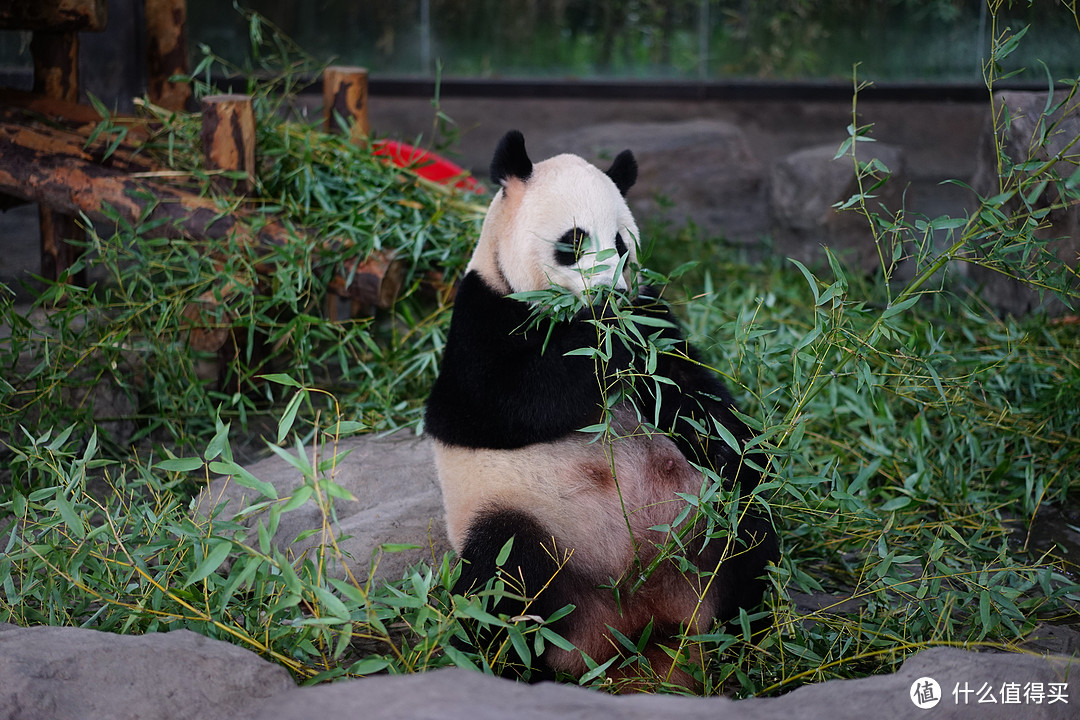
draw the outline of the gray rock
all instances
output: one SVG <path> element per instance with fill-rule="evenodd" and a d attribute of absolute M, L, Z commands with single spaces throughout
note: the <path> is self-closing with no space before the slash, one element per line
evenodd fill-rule
<path fill-rule="evenodd" d="M 729 714 L 738 704 L 727 698 L 708 699 L 650 695 L 615 696 L 578 687 L 547 682 L 531 685 L 454 668 L 410 676 L 380 676 L 341 682 L 329 686 L 302 688 L 258 707 L 257 720 L 290 720 L 303 717 L 315 717 L 330 720 L 355 717 L 355 708 L 364 708 L 363 720 L 430 720 L 480 720 L 513 718 L 517 720 L 604 720 L 608 718 L 626 720 L 659 720 L 663 718 L 707 718 L 718 720 L 743 716 Z"/>
<path fill-rule="evenodd" d="M 289 558 L 316 551 L 321 546 L 327 548 L 328 570 L 340 576 L 345 572 L 333 549 L 334 536 L 349 569 L 359 578 L 367 578 L 373 561 L 375 579 L 398 579 L 406 567 L 423 560 L 431 562 L 450 549 L 444 527 L 442 502 L 429 441 L 405 430 L 385 437 L 368 436 L 341 439 L 336 450 L 339 460 L 331 474 L 332 482 L 350 493 L 353 499 L 334 499 L 334 517 L 324 529 L 324 515 L 314 496 L 298 508 L 283 514 L 272 543 Z M 231 519 L 262 496 L 228 478 L 217 478 L 196 499 L 196 512 L 207 517 L 214 506 L 221 506 L 220 518 Z M 276 487 L 278 498 L 289 498 L 304 482 L 303 474 L 276 454 L 246 468 L 253 476 Z M 417 544 L 420 549 L 386 553 L 378 551 L 383 544 Z M 243 515 L 243 524 L 252 527 L 269 511 Z M 331 447 L 320 449 L 318 462 L 330 457 Z M 315 532 L 296 542 L 298 535 Z"/>
<path fill-rule="evenodd" d="M 935 648 L 914 656 L 895 674 L 805 686 L 780 697 L 733 701 L 726 698 L 693 698 L 647 695 L 613 696 L 569 686 L 546 683 L 530 686 L 459 670 L 443 670 L 412 677 L 381 676 L 311 688 L 303 688 L 262 704 L 256 716 L 261 720 L 291 720 L 302 717 L 351 718 L 356 708 L 364 708 L 365 720 L 424 718 L 483 720 L 512 716 L 519 720 L 634 719 L 651 720 L 676 716 L 685 720 L 845 720 L 921 718 L 950 719 L 1075 718 L 1080 684 L 1075 678 L 1080 662 L 1063 659 L 999 653 L 975 653 L 949 648 Z M 1022 687 L 1031 682 L 1042 683 L 1045 692 L 1051 683 L 1065 683 L 1062 691 L 1069 702 L 1025 704 Z M 924 677 L 933 678 L 940 686 L 939 702 L 932 710 L 917 708 L 910 696 L 914 683 Z M 1020 690 L 1019 704 L 1003 704 L 1001 692 L 1006 683 L 1015 683 Z M 993 690 L 997 703 L 979 703 L 977 693 L 985 685 Z M 964 688 L 975 691 L 965 696 Z"/>
<path fill-rule="evenodd" d="M 827 261 L 822 246 L 827 246 L 850 267 L 870 273 L 880 268 L 879 255 L 867 219 L 855 211 L 837 211 L 833 205 L 848 201 L 858 190 L 853 162 L 849 155 L 835 158 L 840 141 L 834 144 L 819 145 L 798 151 L 780 159 L 771 168 L 769 180 L 769 204 L 774 242 L 777 252 L 805 263 L 820 265 Z M 866 162 L 875 159 L 881 161 L 891 173 L 891 180 L 872 194 L 877 196 L 867 202 L 871 212 L 881 212 L 882 205 L 893 213 L 900 208 L 905 184 L 903 154 L 899 148 L 879 142 L 859 144 L 859 160 Z"/>
<path fill-rule="evenodd" d="M 161 720 L 199 718 L 205 720 L 242 720 L 259 700 L 275 697 L 295 687 L 289 672 L 243 649 L 184 630 L 140 636 L 123 636 L 77 628 L 42 627 L 26 629 L 9 626 L 0 629 L 0 718 L 7 720 L 120 720 L 150 718 Z"/>
<path fill-rule="evenodd" d="M 1080 135 L 1080 97 L 1063 104 L 1069 94 L 1065 91 L 1055 93 L 1052 104 L 1057 110 L 1047 116 L 1043 114 L 1048 100 L 1046 92 L 999 91 L 994 94 L 994 107 L 1001 116 L 1010 118 L 1009 128 L 999 139 L 1004 154 L 1014 165 L 1031 161 L 1046 162 L 1059 157 L 1042 176 L 1047 177 L 1052 173 L 1067 179 L 1077 172 L 1076 146 L 1066 150 Z M 983 296 L 991 304 L 1017 316 L 1041 306 L 1050 313 L 1062 313 L 1067 306 L 1052 296 L 1041 296 L 1037 289 L 994 270 L 968 265 L 969 275 L 983 286 Z M 1053 209 L 1034 233 L 1037 238 L 1050 240 L 1048 247 L 1061 263 L 1076 269 L 1080 255 L 1080 207 L 1074 203 L 1071 207 Z M 971 187 L 983 197 L 991 197 L 999 193 L 998 156 L 993 119 L 989 113 L 980 139 L 975 174 L 971 181 Z M 1062 201 L 1051 185 L 1033 205 L 1036 210 L 1050 207 Z M 1005 212 L 1015 212 L 1020 206 L 1016 200 L 1005 205 Z M 1045 144 L 1041 146 L 1038 139 L 1045 132 Z M 1074 279 L 1072 289 L 1079 290 Z"/>
<path fill-rule="evenodd" d="M 991 720 L 1020 717 L 1033 720 L 1075 718 L 1080 701 L 1079 660 L 1056 656 L 971 652 L 953 648 L 933 648 L 911 657 L 896 674 L 807 685 L 779 697 L 741 700 L 644 695 L 613 696 L 571 686 L 546 683 L 530 686 L 453 668 L 410 676 L 377 676 L 310 687 L 296 687 L 286 671 L 240 648 L 183 630 L 132 637 L 74 628 L 21 628 L 0 624 L 0 720 L 171 718 L 250 720 L 344 719 L 389 720 L 428 718 L 482 720 L 512 715 L 520 720 L 588 718 L 592 720 L 681 717 L 687 720 L 845 720 L 918 718 Z M 939 702 L 931 711 L 917 708 L 910 697 L 916 682 L 928 677 L 937 681 Z M 1041 683 L 1042 703 L 1035 704 L 1031 683 Z M 978 702 L 989 697 L 983 687 L 992 690 L 995 703 Z M 1050 702 L 1056 693 L 1065 701 Z"/>
<path fill-rule="evenodd" d="M 1080 661 L 1061 657 L 1044 657 L 994 652 L 976 653 L 953 648 L 940 647 L 924 651 L 907 660 L 897 673 L 853 680 L 842 680 L 805 686 L 779 698 L 760 700 L 766 714 L 745 716 L 766 718 L 792 717 L 842 720 L 872 717 L 881 720 L 908 718 L 977 718 L 981 720 L 1024 718 L 1076 718 L 1080 684 L 1075 678 Z M 1046 696 L 1041 703 L 1024 702 L 1024 686 L 1030 683 L 1040 683 L 1044 693 L 1051 683 L 1062 683 L 1067 702 L 1048 703 Z M 940 686 L 939 702 L 932 708 L 917 708 L 912 698 L 916 681 L 930 677 Z M 1011 692 L 1014 685 L 1018 694 L 1018 702 L 1012 704 Z"/>
<path fill-rule="evenodd" d="M 578 154 L 605 169 L 617 153 L 627 148 L 631 148 L 639 164 L 639 179 L 628 197 L 634 213 L 643 217 L 661 212 L 675 218 L 690 220 L 702 229 L 704 236 L 722 236 L 745 244 L 756 243 L 768 229 L 764 189 L 764 172 L 743 131 L 732 123 L 704 118 L 678 122 L 619 122 L 591 125 L 569 132 L 530 140 L 530 154 L 538 159 L 565 152 Z M 671 202 L 670 206 L 658 202 L 658 197 Z"/>
<path fill-rule="evenodd" d="M 1038 653 L 1067 656 L 1080 657 L 1080 630 L 1069 626 L 1039 624 L 1024 641 L 1021 646 L 1026 651 Z"/>

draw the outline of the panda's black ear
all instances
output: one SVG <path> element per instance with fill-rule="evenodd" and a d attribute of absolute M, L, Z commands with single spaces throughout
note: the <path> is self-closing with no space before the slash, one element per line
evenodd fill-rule
<path fill-rule="evenodd" d="M 638 165 L 631 151 L 629 150 L 624 150 L 616 156 L 611 166 L 606 173 L 613 181 L 623 196 L 626 196 L 629 190 L 637 180 L 638 170 Z"/>
<path fill-rule="evenodd" d="M 523 134 L 516 130 L 511 130 L 505 134 L 498 144 L 490 168 L 490 174 L 492 182 L 503 187 L 508 179 L 515 178 L 525 181 L 532 175 L 533 165 L 527 154 Z"/>

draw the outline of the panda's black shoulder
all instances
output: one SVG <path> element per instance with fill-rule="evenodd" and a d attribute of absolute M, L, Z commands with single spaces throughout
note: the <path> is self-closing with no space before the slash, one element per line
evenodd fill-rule
<path fill-rule="evenodd" d="M 591 358 L 565 355 L 568 351 L 585 346 L 595 335 L 595 329 L 579 320 L 563 321 L 549 328 L 530 328 L 531 310 L 529 304 L 501 295 L 474 271 L 466 274 L 459 284 L 439 375 L 428 399 L 425 416 L 425 432 L 446 444 L 477 448 L 510 449 L 536 443 L 553 441 L 595 421 L 601 404 L 600 390 Z"/>
<path fill-rule="evenodd" d="M 458 284 L 455 296 L 448 345 L 465 343 L 472 347 L 475 342 L 491 343 L 512 342 L 510 335 L 513 330 L 526 324 L 529 319 L 529 309 L 526 304 L 505 296 L 490 286 L 478 272 L 470 271 L 465 274 Z"/>

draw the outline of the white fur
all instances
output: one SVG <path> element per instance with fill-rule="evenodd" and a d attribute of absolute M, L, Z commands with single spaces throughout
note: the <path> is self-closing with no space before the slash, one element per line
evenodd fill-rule
<path fill-rule="evenodd" d="M 461 552 L 470 526 L 481 512 L 502 509 L 522 509 L 534 516 L 554 538 L 559 551 L 573 550 L 573 565 L 600 578 L 619 577 L 632 566 L 635 552 L 646 563 L 655 555 L 654 543 L 664 541 L 664 535 L 648 528 L 673 522 L 685 505 L 676 492 L 698 494 L 702 478 L 668 437 L 654 432 L 649 434 L 635 422 L 633 409 L 621 407 L 615 410 L 616 438 L 594 442 L 589 434 L 576 433 L 556 441 L 510 450 L 472 449 L 434 443 L 435 459 L 443 493 L 449 537 L 454 548 Z"/>
<path fill-rule="evenodd" d="M 545 289 L 552 283 L 571 290 L 580 296 L 586 288 L 598 285 L 627 287 L 629 267 L 636 262 L 637 227 L 625 200 L 612 180 L 601 170 L 576 155 L 562 154 L 535 164 L 527 182 L 511 177 L 490 204 L 476 249 L 467 269 L 477 271 L 491 287 L 504 294 Z M 555 244 L 574 226 L 588 233 L 592 245 L 577 264 L 562 267 L 555 260 Z M 614 277 L 619 255 L 614 254 L 598 262 L 596 253 L 608 249 L 614 250 L 616 234 L 620 234 L 629 252 L 623 277 Z"/>

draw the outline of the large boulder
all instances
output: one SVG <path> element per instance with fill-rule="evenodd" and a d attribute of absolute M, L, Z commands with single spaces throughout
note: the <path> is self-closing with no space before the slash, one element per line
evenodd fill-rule
<path fill-rule="evenodd" d="M 849 267 L 869 272 L 880 268 L 879 254 L 867 218 L 856 211 L 838 211 L 834 205 L 847 201 L 858 192 L 858 183 L 851 155 L 836 156 L 840 142 L 802 149 L 777 160 L 771 168 L 769 179 L 769 204 L 772 234 L 777 253 L 813 265 L 822 265 L 826 260 L 823 248 L 827 247 Z M 900 209 L 905 185 L 903 152 L 897 147 L 879 142 L 858 144 L 859 161 L 879 160 L 890 172 L 892 179 L 873 193 L 875 197 L 866 201 L 871 213 L 894 212 Z"/>
<path fill-rule="evenodd" d="M 691 221 L 698 226 L 706 237 L 721 236 L 745 244 L 755 244 L 768 229 L 764 190 L 764 171 L 742 129 L 732 123 L 705 118 L 677 122 L 616 122 L 585 126 L 571 132 L 529 139 L 530 154 L 538 159 L 565 152 L 577 154 L 605 169 L 617 153 L 629 147 L 639 163 L 639 178 L 628 198 L 639 221 L 651 215 L 662 214 Z"/>
<path fill-rule="evenodd" d="M 1061 90 L 1049 99 L 1046 92 L 1000 91 L 994 94 L 994 113 L 1009 120 L 1007 127 L 998 127 L 996 136 L 994 118 L 989 113 L 979 144 L 975 174 L 971 181 L 972 188 L 983 197 L 993 197 L 999 193 L 999 144 L 1008 162 L 1015 165 L 1036 161 L 1041 178 L 1056 177 L 1068 180 L 1078 171 L 1076 142 L 1080 135 L 1080 98 Z M 993 269 L 971 266 L 968 273 L 983 287 L 983 296 L 990 304 L 1013 314 L 1024 314 L 1038 307 L 1052 313 L 1060 313 L 1066 306 L 1054 297 L 1042 294 L 1030 285 Z M 1075 271 L 1080 260 L 1080 206 L 1074 202 L 1068 207 L 1054 207 L 1033 234 L 1039 239 L 1049 240 L 1047 247 L 1060 263 Z M 1056 189 L 1052 184 L 1035 201 L 1034 210 L 1051 208 L 1062 203 Z M 1020 208 L 1015 199 L 1005 206 L 1005 212 L 1014 212 Z M 1073 274 L 1072 291 L 1080 290 Z M 1047 114 L 1048 101 L 1051 112 Z"/>
<path fill-rule="evenodd" d="M 332 542 L 334 537 L 348 567 L 357 577 L 369 577 L 369 563 L 378 563 L 373 572 L 376 579 L 396 580 L 407 567 L 425 559 L 430 561 L 449 549 L 443 518 L 442 501 L 429 440 L 406 430 L 386 436 L 369 436 L 341 439 L 336 447 L 320 447 L 317 455 L 307 447 L 308 458 L 313 464 L 324 461 L 334 451 L 339 459 L 326 478 L 351 495 L 351 499 L 334 498 L 334 513 L 328 523 L 314 493 L 303 505 L 282 515 L 272 544 L 291 558 L 316 551 L 320 546 L 327 548 L 328 568 L 336 575 L 344 575 L 344 567 L 337 559 Z M 227 476 L 212 481 L 197 497 L 196 513 L 208 518 L 216 507 L 219 518 L 232 519 L 263 497 Z M 276 454 L 245 468 L 256 478 L 273 485 L 279 498 L 291 497 L 305 482 L 302 472 Z M 264 508 L 261 512 L 243 514 L 242 522 L 251 528 L 269 511 Z M 416 545 L 418 549 L 383 553 L 379 547 L 389 544 Z"/>
<path fill-rule="evenodd" d="M 140 636 L 122 636 L 79 628 L 61 627 L 22 628 L 0 624 L 0 718 L 14 720 L 110 720 L 150 718 L 157 720 L 241 720 L 252 717 L 253 707 L 265 698 L 279 697 L 296 686 L 287 670 L 241 648 L 184 630 Z"/>

